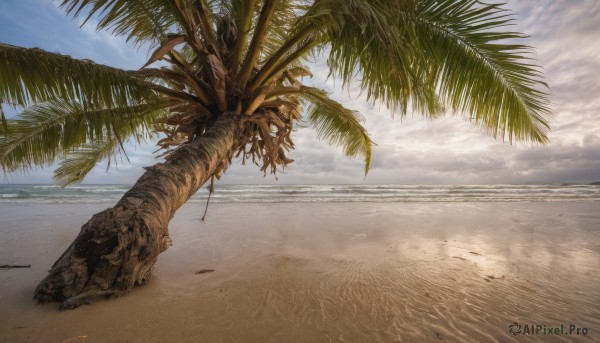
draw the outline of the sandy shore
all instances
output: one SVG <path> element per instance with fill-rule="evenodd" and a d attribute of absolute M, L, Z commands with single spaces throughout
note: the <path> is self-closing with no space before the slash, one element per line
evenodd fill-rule
<path fill-rule="evenodd" d="M 32 299 L 33 288 L 91 215 L 110 205 L 67 205 L 1 204 L 0 209 L 0 264 L 32 264 L 30 269 L 0 270 L 0 342 L 113 342 L 421 342 L 600 341 L 600 202 L 550 203 L 422 203 L 252 204 L 212 204 L 205 223 L 200 222 L 204 205 L 186 204 L 170 224 L 174 245 L 160 257 L 152 282 L 127 296 L 62 313 L 52 304 L 37 305 Z M 572 325 L 587 329 L 587 335 L 510 335 L 510 323 L 553 326 Z M 215 269 L 213 273 L 195 274 L 202 268 Z"/>

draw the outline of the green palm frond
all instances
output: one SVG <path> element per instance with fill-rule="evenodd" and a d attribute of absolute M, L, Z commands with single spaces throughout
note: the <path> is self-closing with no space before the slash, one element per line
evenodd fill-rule
<path fill-rule="evenodd" d="M 418 47 L 414 46 L 415 36 L 414 24 L 416 13 L 416 1 L 356 0 L 347 1 L 336 0 L 317 2 L 300 21 L 301 26 L 313 27 L 320 32 L 324 32 L 326 39 L 322 45 L 328 47 L 328 57 L 327 62 L 333 76 L 341 80 L 345 86 L 359 78 L 362 90 L 366 93 L 368 101 L 379 101 L 396 113 L 406 114 L 409 108 L 424 115 L 434 117 L 440 114 L 443 107 L 436 93 L 434 80 L 427 77 L 431 66 L 425 65 L 417 59 Z"/>
<path fill-rule="evenodd" d="M 234 47 L 233 53 L 232 54 L 236 73 L 241 65 L 248 43 L 248 38 L 250 35 L 252 25 L 255 12 L 255 8 L 258 0 L 246 0 L 242 1 L 238 0 L 234 0 L 228 9 L 229 15 L 236 19 L 236 22 L 238 30 L 238 38 Z"/>
<path fill-rule="evenodd" d="M 343 81 L 345 85 L 358 78 L 369 100 L 378 101 L 395 111 L 406 112 L 411 102 L 416 110 L 423 112 L 436 109 L 432 102 L 422 104 L 421 100 L 432 100 L 433 89 L 423 89 L 421 76 L 414 64 L 415 60 L 414 53 L 412 20 L 415 8 L 413 1 L 359 0 L 337 0 L 318 2 L 308 11 L 304 20 L 320 30 L 326 32 L 329 55 L 327 61 L 333 76 Z M 420 95 L 411 99 L 414 94 Z"/>
<path fill-rule="evenodd" d="M 3 102 L 16 106 L 26 106 L 55 99 L 61 99 L 73 101 L 81 101 L 96 106 L 116 107 L 129 105 L 137 103 L 152 96 L 151 91 L 138 85 L 135 80 L 126 71 L 94 63 L 88 60 L 79 60 L 63 55 L 48 52 L 38 49 L 22 48 L 0 43 L 0 98 Z"/>
<path fill-rule="evenodd" d="M 143 137 L 149 130 L 150 125 L 160 116 L 164 115 L 163 109 L 170 103 L 162 102 L 126 107 L 103 109 L 98 109 L 87 107 L 79 103 L 71 103 L 63 101 L 54 101 L 32 106 L 23 111 L 17 118 L 7 121 L 7 129 L 0 130 L 0 165 L 5 172 L 29 169 L 37 165 L 47 165 L 66 157 L 74 149 L 91 144 L 101 144 L 107 141 L 113 141 L 122 143 L 125 138 L 134 135 L 139 138 Z"/>
<path fill-rule="evenodd" d="M 465 113 L 495 136 L 506 137 L 510 140 L 530 140 L 544 143 L 547 139 L 549 113 L 547 95 L 543 90 L 546 86 L 542 79 L 540 68 L 532 64 L 530 47 L 514 42 L 524 38 L 521 34 L 501 31 L 513 22 L 512 16 L 498 4 L 487 5 L 475 0 L 411 0 L 407 1 L 367 0 L 317 1 L 306 15 L 305 21 L 327 32 L 330 38 L 328 63 L 333 76 L 340 78 L 346 84 L 358 78 L 369 99 L 382 102 L 393 110 L 399 110 L 404 114 L 412 104 L 412 110 L 426 115 L 438 113 L 442 105 L 446 104 L 453 110 Z"/>
<path fill-rule="evenodd" d="M 301 28 L 298 24 L 300 17 L 298 14 L 306 11 L 307 7 L 305 2 L 301 1 L 287 0 L 289 1 L 278 1 L 276 5 L 271 27 L 270 27 L 265 41 L 263 50 L 261 53 L 261 60 L 273 55 L 281 46 L 285 42 L 289 41 L 292 36 Z"/>
<path fill-rule="evenodd" d="M 479 124 L 493 135 L 503 137 L 508 136 L 508 140 L 531 140 L 543 143 L 547 141 L 548 123 L 550 112 L 546 93 L 542 89 L 547 87 L 542 78 L 541 68 L 531 63 L 531 48 L 515 42 L 525 37 L 520 33 L 500 31 L 513 23 L 513 16 L 498 5 L 483 5 L 475 0 L 466 1 L 450 0 L 421 0 L 418 6 L 416 31 L 423 49 L 433 56 L 425 61 L 438 67 L 437 73 L 431 76 L 436 81 L 440 96 L 455 110 L 468 114 L 473 121 Z"/>
<path fill-rule="evenodd" d="M 361 123 L 364 120 L 358 112 L 347 109 L 337 102 L 329 98 L 328 93 L 320 89 L 309 87 L 303 87 L 300 97 L 307 104 L 307 118 L 310 123 L 317 131 L 318 137 L 332 145 L 341 147 L 347 156 L 363 156 L 365 161 L 365 175 L 368 173 L 370 166 L 372 142 L 368 135 L 366 130 Z"/>
<path fill-rule="evenodd" d="M 63 0 L 60 6 L 65 8 L 68 14 L 70 14 L 74 17 L 85 16 L 84 23 L 88 21 L 92 16 L 97 16 L 99 20 L 97 26 L 98 30 L 106 29 L 117 36 L 125 36 L 127 41 L 131 41 L 135 45 L 139 45 L 144 43 L 148 43 L 152 46 L 158 45 L 164 37 L 177 22 L 176 15 L 172 3 L 168 0 Z"/>
<path fill-rule="evenodd" d="M 59 166 L 54 172 L 53 181 L 57 184 L 63 187 L 72 184 L 80 183 L 93 168 L 104 159 L 109 159 L 114 158 L 116 152 L 119 148 L 119 144 L 117 140 L 108 138 L 102 141 L 84 145 L 77 148 L 70 152 L 64 160 L 60 162 Z"/>
<path fill-rule="evenodd" d="M 256 66 L 259 57 L 270 28 L 274 13 L 277 6 L 277 0 L 264 0 L 252 35 L 250 41 L 245 57 L 241 66 L 239 74 L 237 76 L 242 87 L 245 87 L 247 82 Z"/>
<path fill-rule="evenodd" d="M 2 126 L 2 127 L 5 131 L 7 128 L 7 122 L 2 105 L 2 102 L 0 98 L 0 119 Z"/>

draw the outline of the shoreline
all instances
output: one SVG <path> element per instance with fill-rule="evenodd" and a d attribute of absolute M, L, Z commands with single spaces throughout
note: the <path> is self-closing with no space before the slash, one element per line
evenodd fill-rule
<path fill-rule="evenodd" d="M 399 202 L 409 203 L 462 202 L 560 202 L 564 201 L 575 202 L 600 202 L 600 187 L 588 185 L 529 185 L 523 186 L 505 185 L 302 185 L 220 185 L 211 197 L 211 202 L 215 204 L 220 203 L 335 203 L 358 202 L 390 203 Z M 117 202 L 130 187 L 121 185 L 80 185 L 75 187 L 63 188 L 48 185 L 34 186 L 12 186 L 0 185 L 0 204 L 23 203 L 58 203 L 67 204 Z M 192 196 L 188 203 L 205 203 L 208 196 L 207 190 L 203 188 Z"/>
<path fill-rule="evenodd" d="M 577 339 L 597 340 L 600 326 L 600 239 L 600 216 L 596 202 L 485 203 L 468 202 L 462 203 L 359 203 L 211 204 L 205 224 L 199 221 L 204 208 L 196 204 L 184 204 L 169 226 L 174 245 L 160 256 L 151 282 L 126 296 L 63 313 L 57 312 L 57 304 L 36 305 L 31 296 L 33 288 L 91 215 L 113 204 L 57 205 L 0 205 L 0 264 L 32 264 L 32 269 L 0 271 L 0 341 L 64 341 L 75 336 L 88 336 L 81 341 L 162 341 L 249 342 L 426 341 L 452 340 L 463 341 L 514 341 L 507 328 L 513 322 L 550 325 L 564 323 L 589 328 L 590 334 Z M 548 341 L 563 341 L 569 337 L 537 337 Z M 199 269 L 215 269 L 212 273 L 195 274 Z"/>

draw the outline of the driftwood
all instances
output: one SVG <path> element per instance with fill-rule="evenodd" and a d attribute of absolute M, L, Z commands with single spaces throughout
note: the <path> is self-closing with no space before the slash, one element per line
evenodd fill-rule
<path fill-rule="evenodd" d="M 32 266 L 30 265 L 0 265 L 0 269 L 6 269 L 23 268 L 29 268 Z"/>
<path fill-rule="evenodd" d="M 196 271 L 195 274 L 201 274 L 206 273 L 213 272 L 216 270 L 212 269 L 203 269 Z"/>

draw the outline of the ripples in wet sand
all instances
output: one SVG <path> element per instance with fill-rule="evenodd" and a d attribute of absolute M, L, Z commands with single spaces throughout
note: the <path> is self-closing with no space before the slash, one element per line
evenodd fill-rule
<path fill-rule="evenodd" d="M 26 290 L 45 272 L 42 265 L 28 283 L 18 280 L 17 270 L 0 284 L 5 290 L 0 298 L 6 306 L 0 312 L 0 338 L 16 341 L 26 336 L 59 340 L 83 334 L 97 341 L 277 342 L 425 342 L 598 341 L 600 337 L 600 260 L 600 213 L 595 203 L 541 203 L 375 204 L 319 204 L 220 204 L 210 208 L 207 222 L 200 224 L 201 211 L 194 205 L 184 207 L 170 227 L 175 245 L 160 258 L 153 283 L 121 299 L 96 304 L 65 313 L 58 313 L 53 305 L 34 307 Z M 537 325 L 553 328 L 562 324 L 567 331 L 570 324 L 587 330 L 587 335 L 522 335 L 525 326 Z M 65 232 L 47 234 L 45 246 L 61 237 L 52 253 L 60 254 Z M 10 249 L 22 251 L 25 240 L 12 240 L 13 244 L 2 255 L 10 256 Z M 515 322 L 522 332 L 512 336 L 508 327 Z M 215 269 L 210 273 L 195 274 L 199 269 Z M 53 257 L 41 252 L 49 264 Z M 35 222 L 23 222 L 24 226 L 35 227 Z"/>

